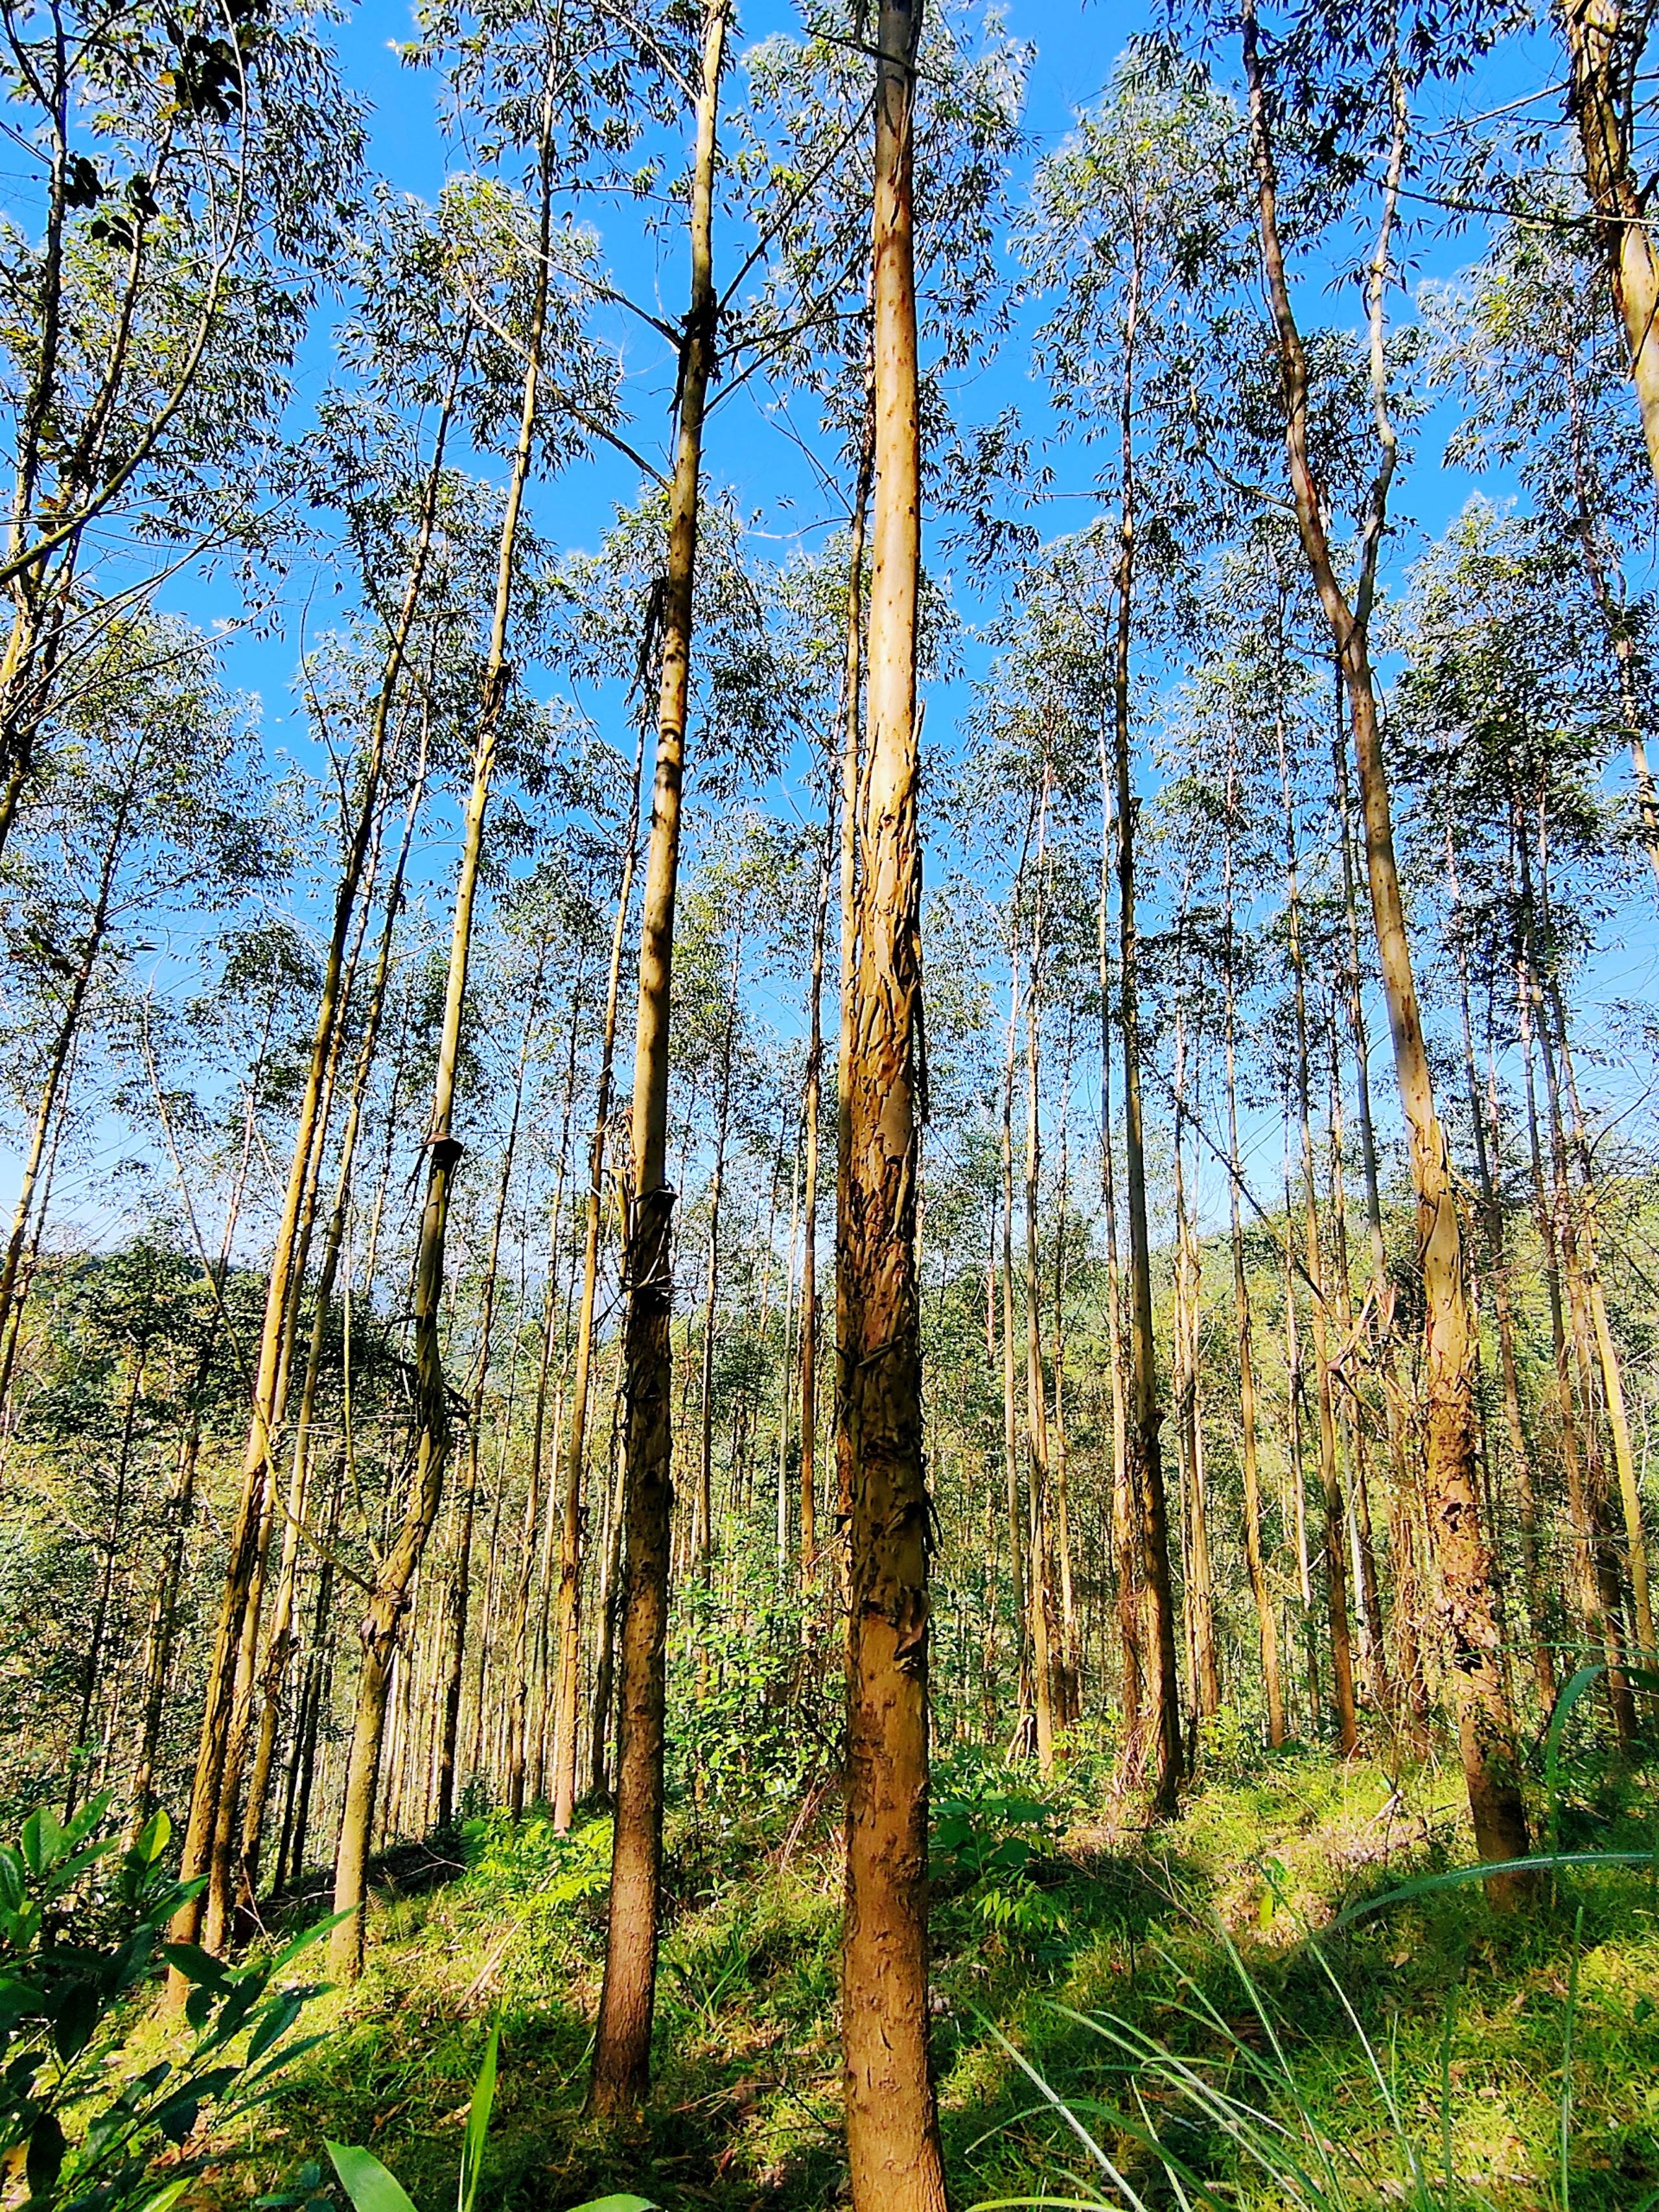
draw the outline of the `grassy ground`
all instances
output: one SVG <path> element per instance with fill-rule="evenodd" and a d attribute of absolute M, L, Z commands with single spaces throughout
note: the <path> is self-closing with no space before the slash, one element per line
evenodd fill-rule
<path fill-rule="evenodd" d="M 1659 2185 L 1659 1886 L 1648 1869 L 1560 1877 L 1523 1911 L 1498 1917 L 1473 1886 L 1439 1891 L 1335 1929 L 1340 1911 L 1465 1857 L 1454 1773 L 1334 1765 L 1324 1753 L 1214 1761 L 1177 1822 L 1146 1837 L 1103 1822 L 1104 1760 L 1084 1751 L 1041 1796 L 1004 1767 L 958 1756 L 939 1773 L 934 1923 L 938 2069 L 955 2200 L 1121 2201 L 1048 2089 L 1155 2208 L 1179 2203 L 1136 2130 L 1154 2135 L 1225 2204 L 1553 2208 L 1553 2212 L 1633 2212 Z M 659 2010 L 657 2097 L 637 2131 L 601 2137 L 580 2116 L 600 1962 L 607 1828 L 599 1821 L 562 1843 L 540 1821 L 473 1823 L 459 1838 L 392 1863 L 370 1919 L 370 1969 L 358 1988 L 323 1999 L 311 2024 L 325 2031 L 247 2160 L 224 2170 L 222 2202 L 273 2188 L 328 2136 L 371 2147 L 428 2212 L 452 2201 L 467 2097 L 492 2018 L 502 2026 L 501 2087 L 483 2201 L 508 2212 L 554 2212 L 607 2191 L 635 2190 L 665 2206 L 822 2212 L 842 2198 L 836 1986 L 841 1869 L 829 1799 L 786 1828 L 686 1809 L 675 1818 Z M 1554 1818 L 1562 1848 L 1654 1848 L 1654 1808 L 1639 1778 L 1599 1776 Z M 1275 2185 L 1231 2137 L 1226 2106 L 1199 2110 L 1169 2062 L 1131 2063 L 1112 2034 L 1201 2062 L 1195 2077 L 1277 2118 Z"/>

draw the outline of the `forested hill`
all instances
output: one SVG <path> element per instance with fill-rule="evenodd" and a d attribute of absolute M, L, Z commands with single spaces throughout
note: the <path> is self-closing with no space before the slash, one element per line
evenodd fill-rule
<path fill-rule="evenodd" d="M 1655 527 L 1659 520 L 1659 295 L 1648 16 L 1623 2 L 1201 0 L 1181 9 L 720 0 L 2 0 L 5 652 L 0 654 L 0 2212 L 407 2211 L 760 2204 L 908 2212 L 1022 2202 L 1632 2212 L 1659 2205 L 1650 1435 L 1659 1400 Z"/>

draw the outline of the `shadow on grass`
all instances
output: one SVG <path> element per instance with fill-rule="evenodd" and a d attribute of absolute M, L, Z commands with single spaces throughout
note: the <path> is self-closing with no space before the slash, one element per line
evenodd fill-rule
<path fill-rule="evenodd" d="M 1361 2032 L 1437 2185 L 1426 2203 L 1544 2212 L 1558 2206 L 1564 2021 L 1570 1985 L 1577 2006 L 1569 2157 L 1573 2212 L 1631 2212 L 1659 2170 L 1659 1899 L 1646 1875 L 1596 1876 L 1508 1918 L 1490 1913 L 1477 1890 L 1449 1890 L 1309 1942 L 1308 1926 L 1444 1858 L 1449 1833 L 1425 1784 L 1396 1856 L 1380 1856 L 1374 1835 L 1395 1787 L 1378 1769 L 1339 1774 L 1312 1755 L 1200 1790 L 1174 1828 L 1123 1844 L 1084 1826 L 1035 1849 L 1013 1878 L 943 1881 L 933 1911 L 937 2065 L 953 2200 L 1075 2192 L 1089 2161 L 993 2032 L 999 2031 L 1060 2096 L 1124 2107 L 1133 2091 L 1123 2056 L 1075 2016 L 1109 2014 L 1237 2085 L 1277 2038 L 1307 2113 L 1372 2177 L 1341 2203 L 1382 2206 L 1399 2152 Z M 599 2132 L 580 2117 L 603 1949 L 603 1895 L 547 1901 L 535 1822 L 526 1824 L 523 1874 L 497 1823 L 393 1855 L 378 1872 L 368 1974 L 331 2000 L 325 2033 L 255 2164 L 264 2188 L 331 2137 L 374 2148 L 428 2212 L 452 2202 L 467 2097 L 492 2017 L 502 2026 L 501 2073 L 483 2201 L 506 2212 L 554 2212 L 610 2191 L 633 2190 L 665 2206 L 823 2212 L 845 2197 L 836 2014 L 841 1872 L 830 1815 L 799 1837 L 707 1813 L 673 1836 L 672 1896 L 659 1990 L 656 2094 L 637 2127 Z M 1283 2203 L 1230 2173 L 1226 2142 L 1153 2101 L 1197 2171 L 1236 2188 L 1229 2203 Z M 1166 2203 L 1145 2153 L 1122 2137 L 1113 2147 L 1154 2207 Z M 1254 1996 L 1240 1980 L 1217 1909 L 1247 1960 Z M 1459 2189 L 1439 2190 L 1448 2141 Z"/>

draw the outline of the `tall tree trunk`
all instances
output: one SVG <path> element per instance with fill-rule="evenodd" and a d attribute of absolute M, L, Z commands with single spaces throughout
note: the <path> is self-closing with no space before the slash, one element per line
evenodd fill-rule
<path fill-rule="evenodd" d="M 1036 1720 L 1036 1745 L 1039 1770 L 1045 1779 L 1053 1773 L 1054 1731 L 1048 1440 L 1041 1313 L 1040 1230 L 1041 1121 L 1040 1068 L 1046 894 L 1045 867 L 1050 768 L 1044 761 L 1033 881 L 1030 982 L 1026 995 L 1026 1148 L 1024 1194 L 1025 1249 L 1026 1413 L 1029 1480 L 1030 1644 Z"/>
<path fill-rule="evenodd" d="M 1154 1813 L 1165 1818 L 1173 1811 L 1183 1770 L 1176 1621 L 1160 1435 L 1163 1410 L 1158 1400 L 1146 1179 L 1139 1005 L 1139 933 L 1136 909 L 1136 812 L 1131 758 L 1131 670 L 1135 538 L 1137 520 L 1133 433 L 1138 327 L 1145 249 L 1138 224 L 1133 240 L 1120 400 L 1121 506 L 1115 582 L 1115 623 L 1113 653 L 1114 754 L 1116 791 L 1120 951 L 1119 1001 L 1123 1052 L 1125 1153 L 1130 1251 L 1128 1394 L 1125 1484 L 1139 1518 L 1139 1566 L 1150 1602 L 1153 1696 L 1158 1748 Z"/>
<path fill-rule="evenodd" d="M 669 1544 L 672 1524 L 672 1191 L 666 1184 L 670 998 L 704 409 L 716 342 L 712 234 L 719 89 L 729 12 L 728 0 L 705 0 L 702 71 L 691 191 L 691 298 L 681 345 L 678 440 L 670 505 L 657 761 L 641 931 L 633 1113 L 633 1186 L 627 1260 L 625 1560 L 617 1802 L 605 1979 L 590 2078 L 589 2110 L 616 2117 L 641 2104 L 648 2087 L 659 1917 Z"/>
<path fill-rule="evenodd" d="M 1477 1849 L 1484 1861 L 1506 1861 L 1525 1856 L 1528 1838 L 1511 1721 L 1505 1696 L 1490 1553 L 1480 1519 L 1474 1416 L 1475 1340 L 1469 1310 L 1461 1224 L 1419 1006 L 1394 848 L 1391 805 L 1367 638 L 1376 568 L 1397 450 L 1387 410 L 1382 312 L 1396 195 L 1405 158 L 1406 111 L 1398 76 L 1383 222 L 1367 281 L 1374 392 L 1382 457 L 1368 504 L 1359 586 L 1352 603 L 1337 576 L 1308 446 L 1308 363 L 1292 307 L 1278 228 L 1276 180 L 1254 0 L 1243 0 L 1243 47 L 1263 259 L 1283 374 L 1292 492 L 1304 550 L 1341 664 L 1352 720 L 1374 922 L 1418 1207 L 1418 1241 L 1425 1310 L 1423 1367 L 1428 1516 L 1457 1715 L 1460 1747 Z M 1494 1904 L 1516 1904 L 1530 1885 L 1513 1875 L 1486 1885 Z"/>
<path fill-rule="evenodd" d="M 1188 1111 L 1185 1009 L 1177 1005 L 1176 1024 L 1175 1143 L 1176 1251 L 1176 1354 L 1173 1369 L 1180 1449 L 1185 1478 L 1188 1545 L 1188 1597 L 1191 1626 L 1194 1706 L 1200 1719 L 1214 1719 L 1221 1705 L 1212 1559 L 1209 1536 L 1199 1391 L 1199 1310 L 1201 1285 L 1201 1252 L 1185 1193 L 1184 1137 Z"/>
<path fill-rule="evenodd" d="M 1470 996 L 1468 948 L 1463 923 L 1454 840 L 1449 816 L 1446 836 L 1448 878 L 1452 896 L 1452 932 L 1458 981 L 1462 1045 L 1488 1272 L 1492 1288 L 1510 1466 L 1517 1504 L 1523 1589 L 1534 1680 L 1540 1711 L 1547 1717 L 1554 1707 L 1555 1685 L 1540 1565 L 1537 1512 L 1522 1408 L 1502 1199 L 1496 1175 L 1496 1148 L 1500 1134 L 1495 1088 L 1489 1101 L 1483 1097 L 1477 1068 Z"/>
<path fill-rule="evenodd" d="M 1659 483 L 1659 259 L 1650 229 L 1646 191 L 1636 174 L 1634 148 L 1635 91 L 1647 25 L 1629 19 L 1620 0 L 1559 0 L 1570 66 L 1569 112 L 1577 124 L 1586 193 L 1595 214 L 1613 309 L 1623 332 L 1651 470 Z"/>
<path fill-rule="evenodd" d="M 738 1014 L 743 931 L 740 925 L 735 930 L 722 1044 L 716 1120 L 715 1156 L 709 1188 L 709 1217 L 700 1382 L 700 1451 L 691 1546 L 705 1604 L 711 1589 L 715 1548 L 713 1525 L 713 1467 L 714 1345 L 718 1308 L 720 1214 L 730 1126 L 732 1073 Z M 698 1628 L 698 1695 L 705 1699 L 708 1686 L 708 1650 L 713 1620 L 705 1615 Z"/>
<path fill-rule="evenodd" d="M 251 1909 L 257 1895 L 259 1859 L 283 1688 L 293 1650 L 292 1618 L 299 1571 L 299 1546 L 306 1529 L 307 1492 L 313 1418 L 334 1289 L 349 1218 L 356 1146 L 382 1024 L 396 927 L 401 913 L 408 860 L 426 787 L 427 756 L 422 742 L 407 803 L 398 853 L 382 908 L 382 923 L 336 1172 L 336 1187 L 317 1288 L 296 1423 L 278 1589 L 262 1669 L 259 1723 L 243 1819 L 237 1889 L 239 1904 Z"/>
<path fill-rule="evenodd" d="M 915 1235 L 919 1134 L 915 1109 L 921 982 L 916 674 L 921 479 L 912 206 L 915 65 L 921 13 L 915 0 L 880 0 L 876 40 L 873 322 L 876 459 L 869 634 L 869 744 L 848 1121 L 850 1146 L 848 1208 L 839 1222 L 849 1308 L 851 1533 L 848 1727 L 847 1906 L 842 1983 L 848 2160 L 854 2212 L 942 2212 L 946 2199 L 928 2049 L 927 1942 L 928 1649 L 928 1504 L 923 1465 Z"/>
<path fill-rule="evenodd" d="M 554 1826 L 557 1832 L 567 1832 L 574 1818 L 577 1765 L 577 1723 L 580 1671 L 580 1603 L 586 1443 L 607 1147 L 622 974 L 637 853 L 641 781 L 647 722 L 641 715 L 617 893 L 589 1164 L 580 1298 L 578 1310 L 565 1459 L 556 1613 L 556 1667 L 554 1744 Z"/>
<path fill-rule="evenodd" d="M 810 1587 L 817 1573 L 817 1232 L 823 1062 L 822 1002 L 832 854 L 836 830 L 834 779 L 830 781 L 814 914 L 809 987 L 809 1031 L 803 1108 L 805 1138 L 799 1363 L 799 1439 L 800 1571 L 803 1590 Z"/>
<path fill-rule="evenodd" d="M 1345 1758 L 1357 1754 L 1358 1741 L 1345 1549 L 1344 1505 L 1338 1462 L 1323 1252 L 1318 1213 L 1311 1117 L 1310 1048 L 1296 821 L 1283 716 L 1276 726 L 1283 812 L 1286 915 L 1295 1014 L 1295 1074 L 1300 1143 L 1304 1267 L 1310 1290 L 1327 1597 L 1335 1721 L 1340 1747 Z"/>
<path fill-rule="evenodd" d="M 1126 1787 L 1138 1785 L 1146 1749 L 1143 1716 L 1142 1579 L 1139 1572 L 1139 1505 L 1130 1487 L 1123 1333 L 1122 1287 L 1119 1249 L 1112 1112 L 1109 893 L 1115 862 L 1115 823 L 1110 729 L 1103 718 L 1099 731 L 1101 840 L 1097 945 L 1100 1022 L 1102 1201 L 1106 1229 L 1106 1292 L 1112 1428 L 1112 1477 L 1109 1527 L 1121 1668 L 1120 1778 Z"/>
<path fill-rule="evenodd" d="M 1028 1525 L 1020 1480 L 1014 1322 L 1012 1105 L 1019 999 L 1020 960 L 1017 948 L 1013 958 L 1001 1120 L 1000 1281 L 1002 1316 L 1002 1368 L 1003 1437 L 1011 1589 L 1015 1615 L 1017 1649 L 1015 1748 L 1020 1756 L 1030 1756 L 1036 1743 L 1027 1568 Z M 1011 915 L 1011 939 L 1018 943 Z"/>
<path fill-rule="evenodd" d="M 514 1570 L 508 1628 L 507 1808 L 514 1820 L 523 1818 L 530 1750 L 531 1608 L 542 1522 L 542 1459 L 534 1454 L 528 1468 L 521 1540 Z M 532 1042 L 538 1033 L 549 939 L 542 938 L 516 1071 L 512 1104 L 488 1247 L 469 1442 L 481 1429 L 495 1307 L 499 1250 L 522 1110 L 526 1073 Z M 574 1109 L 584 978 L 579 960 L 573 984 L 565 1087 L 556 1179 L 550 1273 L 557 1286 L 557 1238 L 562 1222 L 571 1121 Z"/>
<path fill-rule="evenodd" d="M 1613 1335 L 1597 1253 L 1597 1205 L 1593 1160 L 1578 1090 L 1565 1005 L 1558 983 L 1552 978 L 1548 996 L 1549 1012 L 1553 1016 L 1554 1042 L 1571 1115 L 1571 1149 L 1579 1170 L 1577 1242 L 1620 1493 L 1638 1645 L 1644 1665 L 1652 1666 L 1656 1651 L 1647 1552 L 1634 1448 L 1617 1348 Z"/>
<path fill-rule="evenodd" d="M 1230 728 L 1224 859 L 1224 1038 L 1228 1133 L 1230 1221 L 1236 1340 L 1240 1384 L 1241 1457 L 1246 1564 L 1256 1617 L 1270 1747 L 1276 1748 L 1284 1741 L 1285 1725 L 1276 1626 L 1263 1552 L 1252 1322 L 1240 1208 L 1241 1166 L 1237 1116 L 1237 957 L 1234 891 L 1235 853 L 1237 805 L 1236 744 Z"/>
<path fill-rule="evenodd" d="M 329 1969 L 337 1980 L 355 1979 L 362 1962 L 366 1866 L 373 1833 L 387 1699 L 403 1618 L 440 1504 L 451 1438 L 449 1395 L 440 1337 L 451 1188 L 464 1148 L 453 1133 L 456 1077 L 471 944 L 472 915 L 483 852 L 485 818 L 511 675 L 507 644 L 522 504 L 533 450 L 549 297 L 555 106 L 550 88 L 544 94 L 539 127 L 538 238 L 519 425 L 499 541 L 495 598 L 463 833 L 430 1121 L 426 1142 L 428 1181 L 416 1257 L 413 1316 L 416 1443 L 414 1466 L 398 1536 L 382 1559 L 359 1632 L 362 1656 L 335 1870 L 334 1911 L 344 1915 L 330 1937 Z"/>
<path fill-rule="evenodd" d="M 836 1222 L 848 1218 L 851 1184 L 850 1098 L 854 980 L 858 958 L 858 888 L 862 784 L 861 750 L 864 660 L 864 566 L 867 520 L 875 465 L 876 420 L 872 351 L 867 367 L 864 419 L 853 496 L 846 593 L 842 702 L 841 812 L 838 854 L 839 954 L 836 1086 Z M 852 1510 L 851 1419 L 853 1341 L 847 1248 L 838 1235 L 836 1248 L 836 1370 L 833 1437 L 836 1462 L 836 1520 L 843 1539 L 849 1534 Z M 843 1600 L 847 1597 L 847 1559 L 844 1551 L 840 1563 Z"/>
<path fill-rule="evenodd" d="M 1566 1492 L 1578 1603 L 1589 1641 L 1601 1651 L 1610 1713 L 1620 1744 L 1627 1746 L 1635 1734 L 1635 1710 L 1626 1667 L 1616 1565 L 1609 1557 L 1587 1486 L 1581 1452 L 1572 1360 L 1564 1303 L 1559 1218 L 1546 1176 L 1536 1094 L 1533 980 L 1528 932 L 1523 937 L 1517 967 L 1517 1007 L 1526 1091 L 1529 1167 L 1536 1225 L 1543 1254 L 1545 1279 L 1550 1309 L 1555 1373 L 1555 1413 Z M 1529 915 L 1530 900 L 1526 897 L 1522 912 Z"/>
<path fill-rule="evenodd" d="M 377 826 L 389 731 L 422 596 L 436 527 L 445 446 L 470 335 L 459 350 L 437 429 L 404 589 L 370 712 L 362 787 L 338 885 L 295 1141 L 268 1279 L 240 1486 L 210 1655 L 187 1828 L 181 1854 L 181 1878 L 188 1883 L 208 1871 L 221 1814 L 234 1711 L 238 1658 L 244 1644 L 267 1514 L 276 1436 L 282 1417 L 292 1324 L 306 1264 L 302 1225 L 306 1193 L 311 1182 L 326 1075 L 343 1009 L 349 936 Z M 173 1941 L 192 1942 L 200 1935 L 205 1899 L 199 1893 L 179 1908 L 170 1926 Z M 169 1999 L 181 2005 L 189 1985 L 176 1972 L 169 1975 Z"/>
<path fill-rule="evenodd" d="M 1068 1017 L 1060 1103 L 1060 1143 L 1054 1247 L 1053 1376 L 1054 1379 L 1053 1469 L 1055 1507 L 1054 1528 L 1060 1583 L 1060 1635 L 1055 1665 L 1055 1701 L 1058 1721 L 1069 1728 L 1081 1718 L 1082 1647 L 1075 1589 L 1073 1534 L 1065 1407 L 1066 1256 L 1070 1152 L 1069 1119 L 1074 1031 Z"/>
<path fill-rule="evenodd" d="M 1389 1273 L 1370 1088 L 1368 1030 L 1364 1000 L 1351 791 L 1347 760 L 1345 690 L 1340 661 L 1334 665 L 1337 708 L 1333 728 L 1333 762 L 1344 901 L 1345 940 L 1344 988 L 1352 1048 L 1370 1269 L 1367 1295 L 1371 1358 L 1381 1389 L 1384 1431 L 1389 1450 L 1390 1541 L 1410 1547 L 1419 1486 L 1407 1457 L 1405 1395 L 1397 1373 L 1394 1290 Z M 1421 1753 L 1429 1747 L 1429 1715 L 1418 1617 L 1401 1593 L 1414 1578 L 1414 1568 L 1404 1551 L 1396 1574 L 1391 1622 L 1398 1661 L 1399 1717 L 1413 1746 Z"/>

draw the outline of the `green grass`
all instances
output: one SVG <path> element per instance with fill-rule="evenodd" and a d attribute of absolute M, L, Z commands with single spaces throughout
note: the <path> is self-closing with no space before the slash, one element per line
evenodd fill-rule
<path fill-rule="evenodd" d="M 1506 1918 L 1489 1912 L 1478 1887 L 1447 1887 L 1335 1929 L 1340 1910 L 1463 1859 L 1455 1774 L 1334 1765 L 1323 1753 L 1231 1761 L 1194 1791 L 1179 1820 L 1150 1836 L 1117 1832 L 1104 1816 L 1104 1759 L 1083 1751 L 1051 1792 L 988 1762 L 945 1761 L 939 1795 L 978 1810 L 946 1828 L 933 1915 L 939 2084 L 955 2199 L 1122 2203 L 1081 2130 L 1151 2209 L 1182 2202 L 1144 2136 L 1161 2139 L 1200 2204 L 1631 2212 L 1659 2185 L 1659 1893 L 1649 1868 L 1561 1877 L 1535 1906 Z M 219 2191 L 226 2204 L 271 2188 L 328 2137 L 371 2148 L 428 2212 L 453 2200 L 469 2094 L 493 2020 L 501 2026 L 501 2083 L 480 2203 L 515 2212 L 556 2212 L 606 2190 L 636 2190 L 666 2206 L 823 2212 L 842 2195 L 836 2008 L 842 1868 L 830 1813 L 792 1844 L 787 1814 L 766 1823 L 685 1811 L 671 1832 L 671 1911 L 659 1981 L 657 2096 L 638 2130 L 602 2136 L 580 2118 L 601 1960 L 605 1826 L 561 1846 L 537 1820 L 516 1837 L 500 1821 L 471 1831 L 451 1878 L 378 1899 L 364 1982 L 319 2008 L 327 2038 Z M 1603 1778 L 1600 1796 L 1562 1818 L 1565 1845 L 1651 1849 L 1652 1811 L 1638 1780 Z M 1299 2195 L 1267 2179 L 1240 2130 L 1273 2125 L 1326 2194 Z M 1571 2007 L 1571 2108 L 1562 2099 Z"/>

